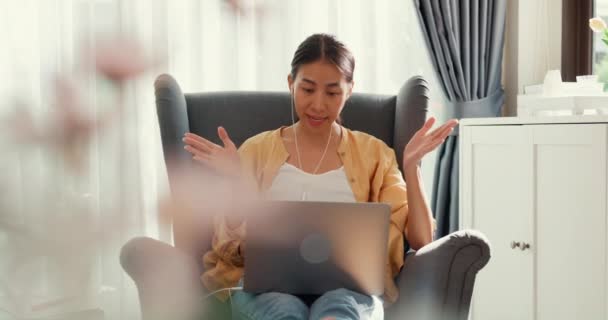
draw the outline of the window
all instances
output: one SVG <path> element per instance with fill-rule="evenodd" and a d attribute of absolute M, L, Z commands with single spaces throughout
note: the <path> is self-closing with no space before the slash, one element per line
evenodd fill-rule
<path fill-rule="evenodd" d="M 604 44 L 601 39 L 603 35 L 593 33 L 592 52 L 592 57 L 593 73 L 595 74 L 599 64 L 604 58 L 608 53 L 608 45 Z M 608 21 L 608 0 L 595 0 L 593 17 L 601 17 L 604 21 Z"/>
<path fill-rule="evenodd" d="M 587 75 L 592 73 L 592 54 L 593 50 L 592 39 L 592 33 L 588 25 L 588 21 L 593 15 L 594 2 L 604 2 L 608 3 L 608 0 L 562 0 L 562 75 L 563 81 L 576 81 L 576 75 Z"/>

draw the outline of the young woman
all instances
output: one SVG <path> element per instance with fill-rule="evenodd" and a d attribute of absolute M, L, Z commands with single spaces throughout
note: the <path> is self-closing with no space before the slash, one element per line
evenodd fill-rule
<path fill-rule="evenodd" d="M 299 120 L 291 126 L 261 133 L 249 139 L 237 150 L 224 128 L 217 129 L 224 146 L 219 146 L 199 136 L 188 133 L 185 137 L 186 149 L 193 154 L 194 159 L 227 174 L 252 182 L 269 199 L 292 200 L 366 202 L 382 202 L 390 204 L 391 210 L 387 265 L 385 277 L 385 291 L 383 297 L 372 297 L 344 289 L 331 291 L 319 297 L 309 306 L 298 297 L 274 292 L 257 295 L 237 291 L 232 297 L 234 315 L 249 319 L 383 319 L 383 303 L 390 304 L 396 300 L 398 291 L 393 279 L 404 264 L 404 235 L 413 249 L 417 250 L 432 241 L 433 225 L 431 212 L 425 195 L 418 165 L 423 156 L 441 144 L 457 124 L 457 120 L 451 120 L 431 131 L 436 120 L 430 118 L 412 138 L 404 150 L 403 167 L 407 188 L 397 163 L 394 151 L 380 140 L 362 132 L 352 131 L 339 124 L 339 116 L 353 89 L 354 58 L 347 48 L 332 36 L 324 34 L 316 34 L 307 38 L 295 51 L 287 81 L 292 99 L 292 111 L 296 113 Z M 204 256 L 205 272 L 201 278 L 206 287 L 211 290 L 234 287 L 242 278 L 244 225 L 238 217 L 221 220 L 216 226 L 212 250 Z M 226 300 L 227 292 L 219 297 Z"/>

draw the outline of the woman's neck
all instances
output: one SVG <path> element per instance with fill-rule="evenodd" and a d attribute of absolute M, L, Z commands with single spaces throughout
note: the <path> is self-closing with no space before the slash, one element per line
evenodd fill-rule
<path fill-rule="evenodd" d="M 300 142 L 305 141 L 312 144 L 320 144 L 325 145 L 330 137 L 330 131 L 318 132 L 313 132 L 309 130 L 299 121 L 294 124 L 293 128 L 295 128 L 297 137 Z M 332 140 L 339 138 L 341 133 L 341 129 L 339 125 L 332 122 L 331 131 Z"/>

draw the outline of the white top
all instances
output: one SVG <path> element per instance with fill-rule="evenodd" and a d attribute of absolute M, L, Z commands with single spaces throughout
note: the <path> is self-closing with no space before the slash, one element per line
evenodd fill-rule
<path fill-rule="evenodd" d="M 266 195 L 269 199 L 287 201 L 313 201 L 336 202 L 356 202 L 354 195 L 348 182 L 346 174 L 343 167 L 320 174 L 313 175 L 303 171 L 289 163 L 285 163 L 280 168 L 271 186 L 268 190 Z"/>

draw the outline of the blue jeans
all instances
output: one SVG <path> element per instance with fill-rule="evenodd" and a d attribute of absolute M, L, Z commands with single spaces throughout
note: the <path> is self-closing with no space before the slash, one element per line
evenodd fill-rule
<path fill-rule="evenodd" d="M 317 320 L 327 318 L 338 320 L 383 320 L 383 307 L 382 302 L 379 298 L 369 296 L 345 289 L 337 289 L 326 293 L 320 297 L 308 308 L 302 300 L 295 296 L 281 293 L 273 292 L 256 295 L 240 291 L 233 294 L 232 299 L 232 307 L 233 319 L 246 320 L 264 320 L 268 319 L 277 320 L 305 320 L 312 319 Z"/>

